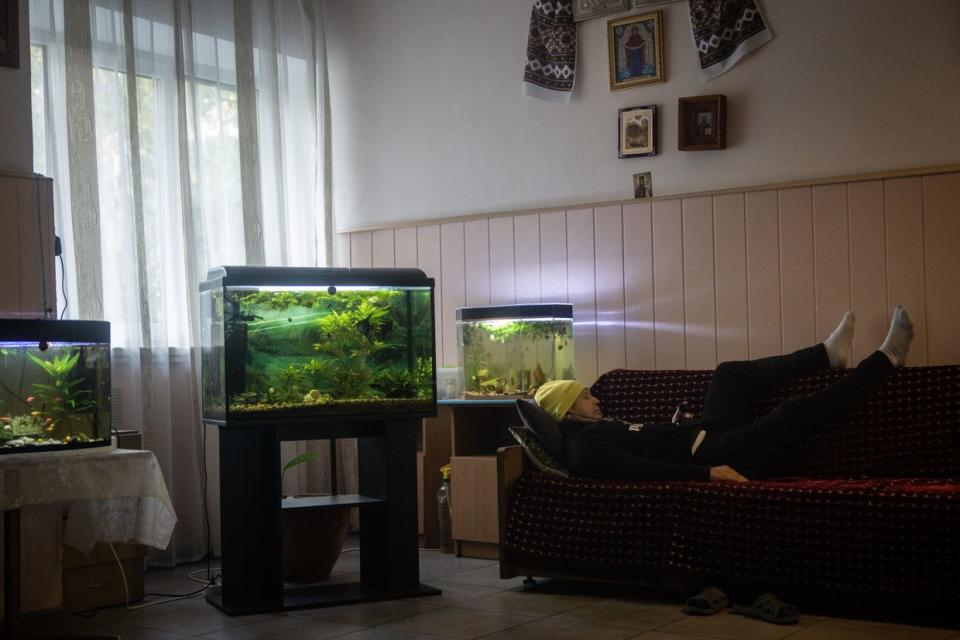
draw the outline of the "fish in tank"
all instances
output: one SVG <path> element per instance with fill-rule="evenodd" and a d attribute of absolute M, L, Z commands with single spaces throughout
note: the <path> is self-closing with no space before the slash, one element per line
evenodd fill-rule
<path fill-rule="evenodd" d="M 531 397 L 545 381 L 575 378 L 574 363 L 572 303 L 541 303 L 457 308 L 457 326 L 464 397 L 478 399 L 502 397 Z"/>
<path fill-rule="evenodd" d="M 0 454 L 60 450 L 110 445 L 110 330 L 108 322 L 14 319 L 1 319 L 0 324 Z"/>
<path fill-rule="evenodd" d="M 211 270 L 201 290 L 202 381 L 204 420 L 225 424 L 233 420 L 255 420 L 275 417 L 350 414 L 433 414 L 436 404 L 433 281 L 416 269 L 336 269 L 277 267 L 222 267 Z"/>

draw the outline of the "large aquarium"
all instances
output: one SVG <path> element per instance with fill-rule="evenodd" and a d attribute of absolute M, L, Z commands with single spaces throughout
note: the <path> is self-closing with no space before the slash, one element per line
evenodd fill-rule
<path fill-rule="evenodd" d="M 347 414 L 424 416 L 436 413 L 436 401 L 433 281 L 417 269 L 337 269 L 274 267 L 222 267 L 211 270 L 201 288 L 202 389 L 204 420 L 222 424 L 290 417 L 296 418 Z"/>
<path fill-rule="evenodd" d="M 61 450 L 110 445 L 110 325 L 106 322 L 13 319 L 1 319 L 0 324 L 0 454 Z"/>
<path fill-rule="evenodd" d="M 572 303 L 544 303 L 462 308 L 457 309 L 457 325 L 460 350 L 460 365 L 463 372 L 462 386 L 465 398 L 474 399 L 513 397 L 531 397 L 545 381 L 575 378 L 574 363 Z"/>

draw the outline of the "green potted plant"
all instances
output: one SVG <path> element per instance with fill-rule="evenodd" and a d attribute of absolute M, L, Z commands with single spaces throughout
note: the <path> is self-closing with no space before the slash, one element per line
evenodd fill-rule
<path fill-rule="evenodd" d="M 284 579 L 293 582 L 318 582 L 327 580 L 340 555 L 345 540 L 350 517 L 350 507 L 328 507 L 322 508 L 282 509 L 282 535 Z M 287 471 L 299 465 L 319 459 L 319 454 L 308 452 L 291 459 L 284 465 L 281 480 L 281 485 Z M 298 496 L 286 496 L 284 500 L 311 496 L 305 494 Z"/>

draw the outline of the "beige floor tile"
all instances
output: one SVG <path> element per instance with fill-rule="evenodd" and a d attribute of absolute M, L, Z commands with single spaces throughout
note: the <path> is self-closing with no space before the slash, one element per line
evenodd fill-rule
<path fill-rule="evenodd" d="M 678 634 L 695 635 L 732 640 L 741 640 L 747 638 L 751 640 L 777 640 L 786 636 L 797 633 L 799 629 L 818 622 L 801 616 L 799 623 L 794 625 L 777 625 L 727 612 L 722 612 L 711 616 L 686 616 L 675 622 L 662 626 L 656 630 Z"/>
<path fill-rule="evenodd" d="M 195 600 L 179 606 L 165 604 L 133 611 L 118 620 L 121 624 L 154 629 L 188 635 L 202 635 L 224 629 L 248 624 L 269 618 L 269 615 L 230 617 L 201 600 Z"/>
<path fill-rule="evenodd" d="M 444 578 L 445 581 L 450 582 L 483 586 L 488 586 L 506 590 L 522 586 L 524 578 L 519 576 L 514 578 L 504 580 L 499 577 L 499 564 L 494 564 L 479 569 L 461 572 Z"/>
<path fill-rule="evenodd" d="M 203 636 L 211 640 L 320 640 L 342 635 L 364 629 L 361 626 L 323 621 L 285 615 L 278 615 L 269 619 L 222 630 Z"/>
<path fill-rule="evenodd" d="M 393 600 L 323 608 L 298 610 L 289 612 L 290 616 L 348 624 L 364 626 L 374 626 L 400 619 L 436 610 L 437 606 L 426 602 L 428 598 Z"/>
<path fill-rule="evenodd" d="M 619 640 L 627 638 L 635 634 L 635 630 L 622 627 L 614 627 L 580 623 L 554 618 L 548 618 L 513 627 L 487 636 L 483 640 Z"/>
<path fill-rule="evenodd" d="M 654 629 L 664 625 L 685 618 L 680 605 L 649 604 L 619 599 L 606 599 L 598 602 L 577 608 L 560 614 L 558 618 L 573 620 L 578 622 L 628 627 L 636 629 Z"/>
<path fill-rule="evenodd" d="M 443 580 L 432 579 L 425 582 L 429 585 L 441 590 L 442 593 L 438 596 L 430 596 L 423 599 L 423 602 L 434 605 L 445 606 L 479 598 L 503 591 L 495 587 L 447 582 Z"/>
<path fill-rule="evenodd" d="M 492 612 L 484 612 L 456 607 L 447 607 L 387 624 L 384 628 L 421 633 L 442 635 L 462 639 L 472 639 L 532 621 L 532 617 L 513 614 L 507 614 Z"/>
<path fill-rule="evenodd" d="M 379 627 L 375 628 L 366 629 L 342 636 L 338 636 L 336 640 L 453 640 L 446 636 L 442 636 L 431 634 L 423 634 Z"/>
<path fill-rule="evenodd" d="M 628 640 L 705 640 L 705 636 L 695 635 L 687 635 L 656 631 L 648 631 L 635 636 L 631 636 Z M 751 640 L 748 638 L 744 638 L 744 640 Z"/>
<path fill-rule="evenodd" d="M 560 595 L 518 591 L 505 591 L 487 596 L 462 602 L 459 606 L 465 608 L 542 617 L 550 616 L 595 602 L 599 599 L 584 596 Z"/>
<path fill-rule="evenodd" d="M 790 637 L 790 640 L 947 640 L 956 634 L 956 629 L 943 629 L 875 622 L 826 618 Z"/>
<path fill-rule="evenodd" d="M 104 626 L 95 627 L 85 631 L 83 635 L 93 634 L 110 636 L 111 635 L 118 636 L 125 640 L 180 640 L 190 637 L 186 635 L 153 629 L 143 628 L 128 625 L 114 624 L 102 625 Z M 61 631 L 65 632 L 68 630 L 64 629 Z"/>

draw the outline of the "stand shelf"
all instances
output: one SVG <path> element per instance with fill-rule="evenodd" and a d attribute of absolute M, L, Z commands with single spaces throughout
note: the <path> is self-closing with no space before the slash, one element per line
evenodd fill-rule
<path fill-rule="evenodd" d="M 317 418 L 309 425 L 303 421 L 267 424 L 219 425 L 219 443 L 223 586 L 208 591 L 207 602 L 231 616 L 440 594 L 439 590 L 420 583 L 417 531 L 417 486 L 416 453 L 418 419 L 405 418 L 356 420 L 356 418 Z M 359 506 L 363 525 L 360 534 L 361 582 L 350 584 L 327 584 L 305 587 L 283 588 L 281 512 L 285 509 L 319 509 L 345 506 Z M 284 441 L 357 437 L 360 494 L 281 499 L 280 443 Z"/>

